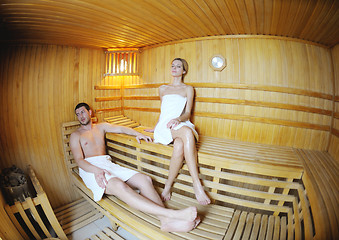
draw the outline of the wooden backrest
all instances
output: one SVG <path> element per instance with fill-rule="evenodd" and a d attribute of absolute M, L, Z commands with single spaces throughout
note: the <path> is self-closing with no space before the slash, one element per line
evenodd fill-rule
<path fill-rule="evenodd" d="M 64 153 L 65 160 L 67 168 L 71 171 L 75 170 L 78 166 L 74 159 L 73 155 L 70 148 L 69 140 L 71 135 L 76 129 L 80 127 L 80 125 L 79 121 L 70 121 L 72 122 L 67 122 L 62 124 L 62 129 L 61 127 L 62 132 L 62 136 Z M 92 120 L 93 124 L 97 122 L 97 118 L 93 116 Z"/>
<path fill-rule="evenodd" d="M 77 163 L 75 161 L 72 153 L 70 147 L 69 142 L 70 136 L 76 129 L 80 127 L 80 125 L 79 121 L 74 121 L 70 122 L 67 122 L 62 124 L 62 135 L 63 143 L 64 155 L 67 168 L 71 171 L 72 171 L 78 167 Z"/>
<path fill-rule="evenodd" d="M 289 168 L 273 164 L 251 161 L 245 158 L 242 160 L 238 155 L 238 159 L 223 156 L 221 153 L 227 146 L 219 146 L 219 154 L 214 154 L 212 148 L 209 153 L 199 153 L 199 166 L 200 176 L 206 189 L 214 204 L 221 206 L 234 208 L 252 212 L 278 216 L 286 220 L 287 224 L 288 236 L 296 239 L 300 239 L 304 238 L 308 239 L 312 238 L 314 233 L 310 209 L 306 193 L 300 179 L 302 174 L 299 168 L 294 166 Z M 155 186 L 162 188 L 167 178 L 172 147 L 159 144 L 149 143 L 143 142 L 139 145 L 135 139 L 129 136 L 114 134 L 107 134 L 107 142 L 108 152 L 112 157 L 115 162 L 126 167 L 137 169 L 149 175 L 153 178 Z M 179 174 L 173 186 L 172 191 L 181 195 L 194 198 L 194 194 L 192 186 L 192 181 L 186 165 L 184 165 Z M 218 144 L 215 143 L 214 149 L 218 148 Z"/>

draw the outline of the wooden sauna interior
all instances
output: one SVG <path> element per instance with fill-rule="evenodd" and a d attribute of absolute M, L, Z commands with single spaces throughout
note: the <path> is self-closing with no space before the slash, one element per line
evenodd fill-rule
<path fill-rule="evenodd" d="M 81 198 L 72 188 L 64 161 L 61 130 L 61 123 L 76 120 L 73 108 L 79 102 L 86 102 L 91 105 L 99 122 L 105 117 L 124 115 L 145 126 L 155 126 L 159 113 L 160 103 L 157 87 L 170 82 L 170 66 L 172 58 L 179 57 L 188 60 L 189 68 L 185 82 L 195 87 L 195 102 L 192 120 L 201 135 L 259 143 L 325 151 L 339 162 L 339 1 L 333 0 L 177 0 L 0 0 L 1 27 L 0 68 L 0 169 L 15 165 L 23 169 L 31 165 L 45 190 L 52 206 L 56 208 Z M 108 49 L 138 50 L 138 75 L 106 76 L 106 53 Z M 221 71 L 214 71 L 209 64 L 211 57 L 219 53 L 226 59 L 227 67 Z M 10 236 L 14 240 L 17 233 L 5 218 L 0 219 L 0 237 Z M 1 215 L 6 214 L 1 207 Z"/>

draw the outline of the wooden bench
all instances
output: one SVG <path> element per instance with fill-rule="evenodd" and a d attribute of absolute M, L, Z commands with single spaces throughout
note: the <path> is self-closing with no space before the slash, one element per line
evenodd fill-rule
<path fill-rule="evenodd" d="M 307 191 L 308 197 L 313 210 L 313 215 L 316 235 L 318 239 L 339 239 L 339 163 L 332 158 L 329 153 L 325 152 L 310 150 L 299 149 L 297 150 L 304 167 L 303 182 Z"/>
<path fill-rule="evenodd" d="M 165 204 L 170 208 L 181 208 L 191 205 L 197 206 L 202 221 L 197 228 L 188 233 L 165 233 L 160 230 L 158 221 L 155 217 L 130 208 L 124 203 L 113 196 L 106 196 L 97 203 L 92 200 L 92 193 L 86 188 L 78 174 L 78 169 L 69 148 L 69 135 L 79 126 L 77 122 L 63 124 L 63 133 L 66 162 L 71 174 L 74 184 L 81 194 L 110 219 L 112 223 L 117 224 L 141 239 L 313 239 L 315 235 L 314 221 L 307 194 L 304 188 L 303 181 L 304 167 L 298 151 L 292 148 L 248 143 L 202 136 L 197 144 L 198 152 L 200 177 L 206 190 L 213 201 L 209 206 L 200 206 L 195 199 L 192 186 L 192 181 L 185 164 L 181 170 L 173 186 L 172 199 Z M 129 168 L 135 169 L 152 177 L 154 184 L 160 193 L 167 178 L 172 146 L 143 142 L 139 145 L 134 137 L 121 134 L 106 134 L 108 152 L 116 163 Z M 123 125 L 135 124 L 122 116 L 118 116 L 111 123 L 121 122 L 124 118 Z M 143 132 L 145 128 L 136 124 L 135 130 Z"/>

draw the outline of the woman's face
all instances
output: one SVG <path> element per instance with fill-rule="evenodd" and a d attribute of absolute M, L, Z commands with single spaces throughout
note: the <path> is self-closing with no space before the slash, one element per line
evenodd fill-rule
<path fill-rule="evenodd" d="M 183 65 L 181 61 L 179 60 L 174 60 L 172 63 L 171 69 L 171 73 L 173 77 L 181 77 L 184 73 L 185 75 L 185 71 L 183 69 Z"/>

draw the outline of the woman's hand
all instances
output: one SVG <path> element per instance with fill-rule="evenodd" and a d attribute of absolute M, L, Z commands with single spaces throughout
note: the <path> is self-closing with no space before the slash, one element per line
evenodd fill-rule
<path fill-rule="evenodd" d="M 181 122 L 179 118 L 177 118 L 170 120 L 167 124 L 167 128 L 172 129 L 176 127 L 176 126 L 180 124 L 180 122 Z"/>

